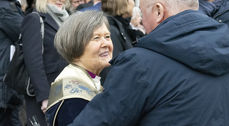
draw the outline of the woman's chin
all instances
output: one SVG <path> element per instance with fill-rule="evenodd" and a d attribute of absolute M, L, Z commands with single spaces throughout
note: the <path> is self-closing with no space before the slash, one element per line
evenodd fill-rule
<path fill-rule="evenodd" d="M 104 63 L 104 68 L 109 67 L 111 65 L 108 61 L 108 63 Z"/>

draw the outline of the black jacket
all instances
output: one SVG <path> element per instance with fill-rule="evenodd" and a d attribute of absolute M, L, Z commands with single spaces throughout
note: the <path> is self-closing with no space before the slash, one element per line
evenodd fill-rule
<path fill-rule="evenodd" d="M 23 15 L 21 10 L 19 8 L 15 3 L 14 1 L 2 0 L 0 0 L 0 108 L 4 108 L 8 106 L 9 103 L 11 98 L 16 94 L 14 93 L 13 93 L 11 89 L 7 88 L 7 87 L 3 82 L 3 78 L 5 73 L 6 73 L 10 60 L 10 45 L 17 41 L 20 31 L 20 26 L 23 19 Z"/>
<path fill-rule="evenodd" d="M 112 16 L 107 16 L 110 26 L 111 37 L 113 44 L 114 48 L 113 53 L 113 57 L 119 56 L 117 55 L 125 50 L 129 49 L 133 47 L 132 44 L 132 40 L 126 30 L 125 27 L 119 20 Z"/>
<path fill-rule="evenodd" d="M 35 89 L 36 100 L 39 102 L 44 101 L 42 100 L 48 99 L 49 93 L 50 85 L 62 70 L 67 64 L 67 63 L 57 52 L 54 46 L 54 37 L 58 29 L 59 28 L 57 24 L 49 14 L 45 13 L 39 13 L 42 18 L 44 22 L 44 38 L 43 42 L 44 52 L 42 55 L 42 47 L 41 28 L 40 19 L 38 15 L 34 13 L 31 13 L 27 15 L 23 21 L 22 26 L 22 34 L 23 48 L 26 67 L 30 77 L 31 77 L 31 82 Z"/>
<path fill-rule="evenodd" d="M 149 34 L 141 39 L 140 39 L 135 48 L 130 49 L 121 54 L 112 62 L 113 66 L 104 84 L 104 91 L 93 98 L 87 105 L 70 126 L 229 126 L 229 73 L 229 29 L 225 24 L 221 24 L 211 18 L 196 11 L 187 10 L 169 18 L 164 21 Z"/>
<path fill-rule="evenodd" d="M 122 17 L 107 16 L 108 20 L 110 26 L 111 38 L 113 45 L 113 58 L 117 57 L 120 53 L 124 51 L 133 47 L 132 42 L 133 44 L 134 39 L 132 39 L 130 34 L 127 30 L 127 26 L 125 26 L 124 22 L 119 21 L 119 20 L 117 19 Z M 110 69 L 110 67 L 106 68 L 100 73 L 102 83 L 103 83 L 106 77 L 106 76 Z M 130 25 L 128 24 L 127 24 L 128 26 Z"/>

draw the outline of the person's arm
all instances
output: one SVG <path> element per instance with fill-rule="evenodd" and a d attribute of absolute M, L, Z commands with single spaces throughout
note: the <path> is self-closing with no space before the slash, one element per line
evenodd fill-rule
<path fill-rule="evenodd" d="M 42 48 L 42 40 L 41 29 L 40 18 L 37 14 L 33 13 L 31 13 L 24 18 L 22 25 L 22 34 L 23 48 L 25 61 L 26 67 L 27 70 L 31 79 L 32 84 L 35 90 L 36 100 L 42 104 L 42 101 L 48 99 L 49 92 L 50 86 L 49 82 L 48 82 L 47 78 L 43 61 Z"/>
<path fill-rule="evenodd" d="M 130 55 L 123 58 L 118 58 L 115 62 L 115 64 L 112 68 L 108 75 L 107 80 L 105 80 L 104 88 L 104 92 L 101 93 L 95 96 L 93 100 L 89 102 L 87 106 L 81 112 L 70 126 L 130 126 L 136 124 L 142 115 L 143 107 L 147 97 L 146 93 L 147 93 L 146 89 L 148 84 L 145 82 L 145 78 L 146 70 L 142 69 L 139 65 L 134 56 L 135 55 Z"/>
<path fill-rule="evenodd" d="M 57 103 L 47 110 L 46 114 L 47 120 L 50 125 L 51 126 L 53 125 L 54 117 L 55 119 L 55 125 L 62 126 L 66 126 L 71 123 L 78 114 L 79 114 L 89 101 L 79 98 L 69 98 L 71 99 L 66 99 L 61 101 Z M 56 118 L 55 116 L 56 114 Z"/>
<path fill-rule="evenodd" d="M 57 122 L 59 126 L 66 126 L 66 125 L 71 123 L 74 119 L 74 118 L 78 116 L 78 115 L 83 109 L 86 105 L 87 105 L 88 101 L 83 99 L 77 98 L 74 98 L 70 99 L 66 99 L 63 103 L 63 104 L 60 109 L 58 113 L 56 124 Z"/>

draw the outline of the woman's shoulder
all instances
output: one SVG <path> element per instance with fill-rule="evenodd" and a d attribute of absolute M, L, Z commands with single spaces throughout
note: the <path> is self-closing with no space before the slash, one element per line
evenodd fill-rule
<path fill-rule="evenodd" d="M 25 20 L 29 20 L 27 19 L 40 21 L 40 18 L 41 16 L 43 20 L 48 16 L 50 15 L 47 13 L 37 12 L 39 11 L 34 10 L 33 11 L 27 14 L 26 15 L 24 19 Z"/>
<path fill-rule="evenodd" d="M 56 81 L 66 78 L 72 78 L 76 80 L 77 79 L 83 79 L 88 78 L 87 73 L 86 75 L 85 71 L 82 70 L 77 67 L 74 66 L 70 64 L 69 65 L 65 67 L 55 80 Z"/>
<path fill-rule="evenodd" d="M 22 26 L 26 24 L 30 24 L 30 23 L 34 25 L 39 24 L 40 24 L 40 17 L 38 12 L 32 12 L 28 14 L 24 17 L 23 21 Z"/>
<path fill-rule="evenodd" d="M 52 83 L 50 90 L 49 99 L 49 103 L 48 108 L 52 107 L 54 105 L 60 101 L 63 100 L 74 98 L 80 98 L 89 101 L 95 96 L 98 92 L 88 84 L 78 78 L 63 78 L 59 80 Z"/>

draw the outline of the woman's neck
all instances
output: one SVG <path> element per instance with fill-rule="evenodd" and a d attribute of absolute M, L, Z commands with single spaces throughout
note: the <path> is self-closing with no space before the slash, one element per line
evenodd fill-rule
<path fill-rule="evenodd" d="M 87 71 L 93 73 L 91 74 L 99 75 L 101 71 L 94 69 L 92 69 L 88 66 L 86 66 L 81 63 L 73 63 L 76 65 L 86 70 Z"/>

